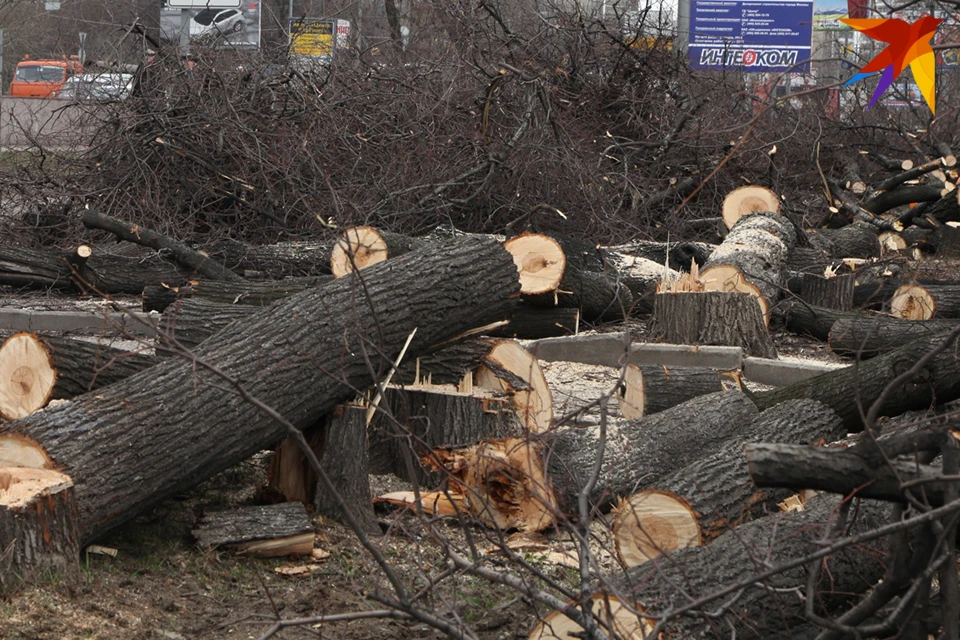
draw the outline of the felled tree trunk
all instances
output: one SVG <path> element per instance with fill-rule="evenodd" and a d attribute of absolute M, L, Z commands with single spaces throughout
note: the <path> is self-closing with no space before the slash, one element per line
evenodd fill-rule
<path fill-rule="evenodd" d="M 52 469 L 34 469 L 19 467 L 0 467 L 0 592 L 10 592 L 22 582 L 31 583 L 54 578 L 71 581 L 79 576 L 79 518 L 73 482 L 68 476 Z"/>
<path fill-rule="evenodd" d="M 233 240 L 222 240 L 202 248 L 209 256 L 240 275 L 250 271 L 267 274 L 272 278 L 295 277 L 326 275 L 330 273 L 330 264 L 331 242 L 294 241 L 267 245 L 253 245 Z"/>
<path fill-rule="evenodd" d="M 960 320 L 950 319 L 920 321 L 899 319 L 880 314 L 863 314 L 854 316 L 838 318 L 833 324 L 829 333 L 829 343 L 832 350 L 839 355 L 854 356 L 866 359 L 894 350 L 912 341 L 947 333 L 960 324 Z"/>
<path fill-rule="evenodd" d="M 901 286 L 895 291 L 890 301 L 890 313 L 896 317 L 913 320 L 927 320 L 934 317 L 939 318 L 960 318 L 960 284 L 930 284 L 924 285 L 907 283 Z"/>
<path fill-rule="evenodd" d="M 335 244 L 330 255 L 330 270 L 334 278 L 340 278 L 356 270 L 361 270 L 391 258 L 399 257 L 424 245 L 422 240 L 376 229 L 368 226 L 346 228 Z"/>
<path fill-rule="evenodd" d="M 796 231 L 788 219 L 778 214 L 761 212 L 747 215 L 738 220 L 724 240 L 713 252 L 700 274 L 700 281 L 704 283 L 707 291 L 743 291 L 756 296 L 765 316 L 780 297 L 786 286 L 786 263 L 788 255 L 796 244 Z"/>
<path fill-rule="evenodd" d="M 314 530 L 304 506 L 296 501 L 287 503 L 261 506 L 249 506 L 221 511 L 206 512 L 191 531 L 201 547 L 209 548 L 221 548 L 238 554 L 259 557 L 272 557 L 295 555 L 309 557 L 314 547 Z"/>
<path fill-rule="evenodd" d="M 756 392 L 752 396 L 761 411 L 789 399 L 804 398 L 816 399 L 831 407 L 841 418 L 850 431 L 862 430 L 861 406 L 864 415 L 887 385 L 906 371 L 932 350 L 943 346 L 949 336 L 939 335 L 913 342 L 873 359 L 829 372 L 771 391 Z M 902 383 L 887 396 L 879 415 L 897 415 L 908 410 L 928 407 L 932 402 L 943 403 L 960 397 L 960 363 L 955 347 L 950 347 L 943 351 L 919 371 L 918 375 Z"/>
<path fill-rule="evenodd" d="M 543 338 L 576 335 L 579 330 L 579 322 L 580 314 L 579 309 L 558 307 L 552 308 L 544 308 L 526 304 L 521 302 L 513 312 L 507 325 L 488 331 L 487 336 L 496 337 L 522 339 L 538 339 Z"/>
<path fill-rule="evenodd" d="M 619 504 L 613 530 L 619 556 L 629 568 L 679 548 L 704 544 L 744 522 L 777 510 L 777 504 L 794 491 L 779 490 L 759 491 L 750 478 L 744 453 L 744 443 L 761 441 L 798 443 L 837 440 L 846 434 L 840 420 L 832 410 L 815 400 L 791 400 L 766 410 L 751 423 L 721 446 L 719 450 L 651 483 L 650 488 Z"/>
<path fill-rule="evenodd" d="M 51 336 L 40 337 L 35 334 L 23 332 L 11 335 L 0 332 L 0 405 L 0 415 L 8 419 L 17 419 L 43 408 L 51 399 L 68 399 L 95 389 L 102 388 L 152 366 L 159 361 L 156 357 L 81 340 Z M 11 403 L 19 407 L 19 411 L 4 410 Z"/>
<path fill-rule="evenodd" d="M 355 275 L 291 297 L 219 332 L 196 351 L 197 358 L 241 382 L 250 395 L 277 409 L 297 428 L 309 427 L 334 408 L 383 375 L 416 328 L 406 356 L 411 357 L 470 328 L 504 319 L 518 290 L 516 267 L 510 257 L 496 242 L 470 239 L 420 252 L 364 274 L 363 287 Z M 259 409 L 222 389 L 230 385 L 199 364 L 174 358 L 106 388 L 4 426 L 0 431 L 0 444 L 22 433 L 33 438 L 75 482 L 82 520 L 82 541 L 87 543 L 167 497 L 174 495 L 278 441 L 285 428 Z"/>
<path fill-rule="evenodd" d="M 191 298 L 183 300 L 168 308 L 159 324 L 156 341 L 159 355 L 164 355 L 162 349 L 169 336 L 187 348 L 193 348 L 233 322 L 249 319 L 258 312 L 258 307 L 250 305 L 232 305 Z"/>
<path fill-rule="evenodd" d="M 738 188 L 727 194 L 724 200 L 721 217 L 726 228 L 730 229 L 744 216 L 758 212 L 765 212 L 780 213 L 780 201 L 777 195 L 771 190 L 761 186 L 747 185 Z"/>
<path fill-rule="evenodd" d="M 653 299 L 659 283 L 663 280 L 672 281 L 679 280 L 681 276 L 680 272 L 662 265 L 654 261 L 623 254 L 607 253 L 607 264 L 611 265 L 613 273 L 617 273 L 621 283 L 625 285 L 632 294 L 635 308 L 647 312 L 651 311 L 653 307 Z"/>
<path fill-rule="evenodd" d="M 844 274 L 828 278 L 815 274 L 803 274 L 801 285 L 801 295 L 804 300 L 813 306 L 841 310 L 851 310 L 853 306 L 854 291 L 856 278 L 853 274 Z"/>
<path fill-rule="evenodd" d="M 638 419 L 644 416 L 659 412 L 696 397 L 729 389 L 742 390 L 739 375 L 734 371 L 719 371 L 714 369 L 694 367 L 673 367 L 650 365 L 640 365 L 629 363 L 622 384 L 618 392 L 621 415 L 628 420 Z"/>
<path fill-rule="evenodd" d="M 854 313 L 816 307 L 799 300 L 785 300 L 774 310 L 773 315 L 784 322 L 787 329 L 794 333 L 802 335 L 808 335 L 822 341 L 826 341 L 835 322 L 842 318 L 856 317 L 860 314 Z"/>
<path fill-rule="evenodd" d="M 299 292 L 325 284 L 332 280 L 332 276 L 312 276 L 310 277 L 290 278 L 273 281 L 228 281 L 202 280 L 191 286 L 192 297 L 204 299 L 208 301 L 229 304 L 240 304 L 258 306 L 265 306 Z"/>
<path fill-rule="evenodd" d="M 808 231 L 808 236 L 815 245 L 827 248 L 830 256 L 835 259 L 850 258 L 871 258 L 880 256 L 880 243 L 878 239 L 879 229 L 874 225 L 861 221 L 856 221 L 837 229 L 821 229 L 814 231 Z M 819 239 L 826 240 L 826 245 L 822 244 Z"/>
<path fill-rule="evenodd" d="M 547 293 L 525 296 L 524 301 L 530 304 L 549 307 L 558 306 L 575 308 L 579 309 L 582 318 L 587 321 L 608 320 L 620 319 L 629 314 L 634 298 L 626 284 L 619 281 L 618 274 L 611 270 L 605 273 L 586 270 L 579 270 L 568 264 L 557 289 Z"/>
<path fill-rule="evenodd" d="M 749 355 L 768 358 L 776 358 L 776 351 L 755 297 L 746 293 L 719 291 L 703 291 L 699 292 L 671 292 L 657 293 L 654 297 L 654 307 L 650 330 L 658 341 L 674 344 L 739 346 Z"/>

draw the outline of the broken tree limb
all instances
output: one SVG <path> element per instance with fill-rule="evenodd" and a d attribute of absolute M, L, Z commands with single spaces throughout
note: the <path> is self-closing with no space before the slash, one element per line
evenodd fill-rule
<path fill-rule="evenodd" d="M 761 411 L 789 399 L 802 398 L 814 398 L 831 407 L 841 418 L 850 431 L 859 431 L 864 427 L 861 411 L 865 414 L 889 384 L 910 370 L 920 361 L 936 350 L 940 353 L 931 359 L 911 379 L 901 381 L 891 393 L 887 393 L 878 415 L 898 415 L 909 410 L 929 407 L 932 402 L 943 403 L 960 397 L 960 359 L 955 343 L 955 337 L 953 333 L 918 340 L 870 360 L 822 374 L 778 389 L 753 393 L 752 398 Z"/>
<path fill-rule="evenodd" d="M 100 229 L 113 234 L 120 239 L 157 250 L 163 250 L 169 253 L 176 262 L 185 268 L 209 278 L 223 280 L 240 280 L 239 276 L 208 257 L 180 242 L 151 230 L 99 213 L 92 209 L 85 209 L 82 221 L 84 226 L 91 229 Z"/>
<path fill-rule="evenodd" d="M 32 583 L 47 579 L 57 578 L 71 581 L 79 576 L 79 517 L 73 482 L 68 476 L 52 469 L 35 469 L 19 467 L 0 467 L 0 592 L 9 593 L 22 582 Z"/>
<path fill-rule="evenodd" d="M 814 400 L 792 400 L 766 410 L 716 451 L 652 483 L 650 487 L 619 505 L 613 531 L 620 559 L 629 567 L 648 561 L 661 554 L 680 548 L 705 543 L 744 522 L 776 510 L 776 505 L 795 491 L 758 491 L 748 473 L 744 450 L 745 443 L 760 441 L 799 443 L 841 439 L 846 433 L 840 420 L 830 408 Z"/>
<path fill-rule="evenodd" d="M 413 330 L 418 330 L 408 352 L 409 358 L 474 326 L 501 320 L 510 311 L 512 298 L 519 292 L 517 273 L 511 258 L 496 241 L 468 238 L 445 246 L 425 249 L 291 297 L 219 332 L 195 352 L 199 362 L 218 368 L 215 372 L 198 363 L 174 358 L 108 387 L 0 427 L 0 449 L 4 441 L 29 435 L 74 480 L 81 514 L 82 541 L 89 542 L 161 501 L 274 444 L 286 430 L 258 408 L 225 391 L 218 372 L 242 383 L 246 393 L 280 410 L 298 428 L 310 427 L 333 408 L 368 387 L 388 369 Z"/>
<path fill-rule="evenodd" d="M 906 503 L 904 484 L 917 484 L 917 490 L 934 507 L 942 505 L 946 481 L 940 480 L 941 474 L 938 468 L 905 461 L 875 464 L 868 461 L 854 451 L 799 445 L 764 443 L 746 445 L 745 453 L 750 476 L 757 487 L 777 487 L 797 490 L 805 488 L 846 495 L 855 494 L 860 498 Z"/>

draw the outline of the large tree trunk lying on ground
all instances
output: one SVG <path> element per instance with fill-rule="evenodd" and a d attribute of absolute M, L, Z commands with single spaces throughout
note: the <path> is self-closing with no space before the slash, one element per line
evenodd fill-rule
<path fill-rule="evenodd" d="M 838 318 L 829 331 L 829 343 L 832 350 L 839 355 L 860 357 L 866 359 L 891 351 L 916 340 L 947 333 L 960 324 L 960 320 L 953 319 L 920 321 L 912 320 L 904 320 L 880 314 L 862 314 L 855 316 Z"/>
<path fill-rule="evenodd" d="M 640 365 L 629 363 L 627 367 L 622 385 L 618 391 L 618 397 L 622 416 L 629 420 L 636 419 L 665 410 L 692 398 L 707 394 L 730 389 L 742 390 L 739 375 L 734 371 L 719 371 L 714 369 L 695 367 L 671 367 L 655 365 Z"/>
<path fill-rule="evenodd" d="M 871 258 L 880 256 L 880 243 L 878 239 L 878 227 L 862 221 L 856 221 L 837 229 L 820 229 L 807 232 L 808 237 L 813 245 L 826 251 L 833 258 L 839 259 L 846 258 Z"/>
<path fill-rule="evenodd" d="M 823 537 L 833 526 L 838 501 L 818 496 L 807 503 L 807 510 L 761 518 L 720 536 L 710 545 L 679 550 L 659 561 L 645 564 L 609 578 L 620 597 L 634 603 L 644 613 L 656 616 L 718 591 L 718 585 L 734 585 L 769 568 L 784 565 L 820 550 Z M 721 607 L 730 598 L 714 600 L 703 609 L 721 611 L 719 617 L 679 616 L 665 625 L 662 639 L 729 638 L 734 631 L 737 638 L 765 639 L 774 632 L 804 622 L 804 602 L 791 591 L 807 586 L 810 563 L 804 562 L 762 580 L 770 589 L 747 586 L 739 593 L 733 606 Z M 822 561 L 825 565 L 820 579 L 815 610 L 819 613 L 871 588 L 883 573 L 884 565 L 876 556 L 876 544 L 850 545 Z M 885 524 L 887 508 L 881 504 L 863 501 L 849 530 L 850 535 L 861 534 Z"/>
<path fill-rule="evenodd" d="M 42 337 L 26 332 L 11 335 L 0 331 L 0 417 L 14 419 L 26 416 L 42 408 L 52 399 L 67 399 L 124 379 L 157 363 L 158 359 L 154 356 L 127 351 L 84 340 L 47 336 Z M 8 410 L 15 406 L 18 410 Z"/>
<path fill-rule="evenodd" d="M 439 449 L 435 451 L 437 459 L 465 489 L 474 516 L 503 528 L 516 527 L 523 530 L 543 529 L 552 523 L 554 510 L 573 515 L 578 512 L 578 498 L 595 465 L 601 444 L 599 427 L 562 427 L 544 435 L 542 443 L 517 438 L 491 441 L 455 450 Z M 664 411 L 638 420 L 609 424 L 598 481 L 589 497 L 591 508 L 603 509 L 663 476 L 696 460 L 723 442 L 757 414 L 756 407 L 739 391 L 726 391 L 698 397 Z"/>
<path fill-rule="evenodd" d="M 160 286 L 146 287 L 143 291 L 143 310 L 148 312 L 154 310 L 161 312 L 176 301 L 188 298 L 195 298 L 225 304 L 239 305 L 266 306 L 296 293 L 319 286 L 332 280 L 332 276 L 314 276 L 310 277 L 288 278 L 276 281 L 229 281 L 203 280 L 184 287 L 175 288 Z"/>
<path fill-rule="evenodd" d="M 21 581 L 36 582 L 45 579 L 63 579 L 70 581 L 79 576 L 79 518 L 73 484 L 69 477 L 53 469 L 33 469 L 16 467 L 0 468 L 0 594 L 13 590 Z"/>
<path fill-rule="evenodd" d="M 944 283 L 936 285 L 904 284 L 895 291 L 890 301 L 891 315 L 901 318 L 915 320 L 927 320 L 933 317 L 940 318 L 960 318 L 960 284 L 954 283 Z"/>
<path fill-rule="evenodd" d="M 258 307 L 247 305 L 232 305 L 190 298 L 183 300 L 168 308 L 160 322 L 156 339 L 158 354 L 164 355 L 162 349 L 168 338 L 174 339 L 183 346 L 189 348 L 195 347 L 234 321 L 243 321 L 254 316 L 258 311 Z"/>
<path fill-rule="evenodd" d="M 424 251 L 369 269 L 362 285 L 355 275 L 288 298 L 215 335 L 196 351 L 196 357 L 240 381 L 251 396 L 273 407 L 298 428 L 310 426 L 335 407 L 382 376 L 415 330 L 407 352 L 409 358 L 474 326 L 501 320 L 510 312 L 511 298 L 518 293 L 517 272 L 511 257 L 495 242 L 471 239 Z M 74 481 L 82 519 L 82 542 L 87 543 L 167 497 L 174 495 L 278 441 L 285 428 L 252 404 L 224 390 L 228 384 L 196 362 L 177 359 L 160 364 L 116 384 L 4 426 L 0 432 L 0 444 L 21 434 L 33 438 Z"/>
<path fill-rule="evenodd" d="M 889 383 L 907 371 L 932 350 L 943 346 L 948 336 L 939 335 L 910 343 L 881 356 L 826 373 L 771 391 L 755 392 L 752 396 L 758 407 L 763 410 L 790 399 L 801 398 L 814 398 L 831 407 L 843 420 L 848 429 L 856 431 L 862 430 L 861 405 L 864 415 Z M 879 415 L 897 415 L 908 410 L 927 407 L 934 401 L 943 403 L 960 397 L 960 358 L 954 339 L 949 347 L 931 360 L 913 378 L 902 383 L 889 394 L 881 408 Z"/>
<path fill-rule="evenodd" d="M 525 339 L 535 339 L 576 335 L 579 331 L 579 322 L 580 314 L 579 309 L 558 307 L 552 308 L 544 308 L 519 302 L 517 307 L 512 313 L 508 324 L 490 331 L 485 334 L 494 337 Z"/>
<path fill-rule="evenodd" d="M 808 335 L 822 341 L 826 341 L 835 322 L 842 318 L 853 318 L 865 315 L 860 313 L 815 307 L 800 300 L 785 300 L 774 309 L 773 316 L 783 321 L 788 330 L 799 335 Z"/>
<path fill-rule="evenodd" d="M 705 543 L 745 521 L 765 514 L 793 492 L 782 490 L 758 491 L 750 478 L 744 453 L 744 443 L 762 441 L 798 443 L 825 440 L 829 442 L 843 437 L 846 432 L 833 410 L 814 400 L 791 400 L 766 410 L 751 423 L 722 445 L 720 449 L 652 483 L 649 488 L 618 505 L 614 532 L 618 553 L 628 567 L 647 561 L 663 552 Z"/>
<path fill-rule="evenodd" d="M 776 350 L 755 297 L 746 293 L 721 291 L 673 292 L 656 293 L 654 297 L 654 309 L 651 321 L 650 332 L 659 341 L 674 344 L 740 346 L 748 355 L 769 358 L 776 358 Z"/>
<path fill-rule="evenodd" d="M 775 213 L 753 213 L 739 219 L 721 244 L 713 252 L 700 273 L 700 281 L 704 283 L 707 291 L 743 291 L 756 296 L 765 316 L 781 295 L 786 286 L 786 259 L 796 243 L 796 231 L 788 219 Z"/>
<path fill-rule="evenodd" d="M 330 257 L 332 242 L 295 241 L 266 245 L 253 245 L 233 240 L 221 240 L 201 248 L 208 256 L 241 275 L 249 271 L 265 274 L 272 278 L 313 276 L 330 274 Z"/>

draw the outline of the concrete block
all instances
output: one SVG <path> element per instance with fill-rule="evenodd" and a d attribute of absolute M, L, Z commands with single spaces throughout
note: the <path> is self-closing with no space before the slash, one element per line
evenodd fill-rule
<path fill-rule="evenodd" d="M 748 357 L 744 359 L 742 375 L 746 380 L 760 384 L 772 386 L 785 386 L 843 367 L 843 365 L 824 363 L 776 360 L 752 357 Z"/>
<path fill-rule="evenodd" d="M 562 361 L 596 365 L 613 366 L 620 366 L 626 353 L 626 346 L 625 335 L 620 333 L 578 336 L 546 338 L 535 341 L 527 345 L 527 349 L 540 360 L 547 361 Z"/>
<path fill-rule="evenodd" d="M 149 321 L 148 326 L 125 314 L 112 312 L 106 314 L 100 313 L 43 311 L 12 309 L 0 309 L 0 329 L 19 331 L 46 331 L 86 333 L 105 333 L 116 334 L 127 333 L 140 336 L 154 336 L 157 318 L 152 319 L 147 314 L 135 313 L 136 318 Z"/>
<path fill-rule="evenodd" d="M 736 370 L 741 368 L 743 356 L 741 347 L 703 345 L 697 346 L 654 343 L 637 343 L 631 346 L 630 362 L 638 364 L 644 364 L 680 367 L 697 367 L 712 368 L 720 370 Z"/>

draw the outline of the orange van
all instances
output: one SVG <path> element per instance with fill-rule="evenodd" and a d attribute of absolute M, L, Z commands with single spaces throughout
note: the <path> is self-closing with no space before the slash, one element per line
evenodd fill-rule
<path fill-rule="evenodd" d="M 42 60 L 31 60 L 28 55 L 16 67 L 13 80 L 10 85 L 10 96 L 22 97 L 49 98 L 56 95 L 70 76 L 83 73 L 83 67 L 75 55 L 70 58 Z"/>

